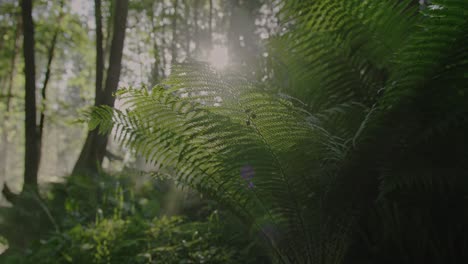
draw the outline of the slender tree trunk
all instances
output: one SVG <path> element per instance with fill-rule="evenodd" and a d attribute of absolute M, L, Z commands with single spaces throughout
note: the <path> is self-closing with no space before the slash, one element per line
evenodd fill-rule
<path fill-rule="evenodd" d="M 171 58 L 172 56 L 171 63 L 171 68 L 177 61 L 176 62 L 177 52 L 177 14 L 178 4 L 178 0 L 174 0 L 173 6 L 174 10 L 174 12 L 172 20 L 172 34 L 171 53 Z"/>
<path fill-rule="evenodd" d="M 143 62 L 140 56 L 138 56 L 138 61 L 139 69 L 137 78 L 138 77 L 141 81 L 139 82 L 143 82 L 143 77 L 146 73 L 144 75 L 144 71 L 145 65 L 144 67 Z M 147 39 L 142 40 L 140 37 L 140 33 L 135 36 L 135 40 L 137 43 L 141 43 L 147 40 Z M 137 48 L 137 54 L 142 54 L 142 49 L 141 45 L 137 45 L 136 50 Z M 137 17 L 135 17 L 136 23 L 135 25 L 140 25 L 140 19 L 137 15 Z"/>
<path fill-rule="evenodd" d="M 115 8 L 116 8 L 115 4 L 116 0 L 111 0 L 109 1 L 104 1 L 104 3 L 108 2 L 109 6 L 109 15 L 107 18 L 106 28 L 104 32 L 107 33 L 104 36 L 103 40 L 104 62 L 107 63 L 109 62 L 112 41 L 113 35 L 112 37 L 113 32 L 115 13 Z M 102 0 L 100 2 L 102 8 Z M 110 65 L 106 65 L 103 67 L 107 67 Z M 101 16 L 102 16 L 102 11 L 100 12 Z"/>
<path fill-rule="evenodd" d="M 5 183 L 2 192 L 6 199 L 12 203 L 15 207 L 18 206 L 20 212 L 25 211 L 32 215 L 40 217 L 40 214 L 45 214 L 56 228 L 57 233 L 58 228 L 52 216 L 49 211 L 44 205 L 38 192 L 38 172 L 40 160 L 40 143 L 41 137 L 36 118 L 37 111 L 36 106 L 35 62 L 35 51 L 34 24 L 32 16 L 32 0 L 24 0 L 20 1 L 22 14 L 23 34 L 24 75 L 25 77 L 25 136 L 24 183 L 22 191 L 20 195 L 14 194 Z M 38 236 L 45 230 L 43 225 L 29 221 L 24 221 L 23 213 L 18 213 L 13 211 L 12 216 L 16 224 L 17 231 L 21 232 L 22 236 L 15 235 L 8 237 L 10 248 L 15 249 L 27 249 L 31 243 L 33 236 Z M 49 80 L 46 75 L 46 82 Z"/>
<path fill-rule="evenodd" d="M 239 36 L 236 24 L 236 20 L 238 4 L 237 0 L 230 0 L 230 12 L 228 20 L 229 26 L 229 30 L 227 36 L 228 41 L 227 42 L 228 47 L 230 55 L 231 54 L 237 54 L 239 51 Z M 241 53 L 239 53 L 239 56 L 236 56 L 232 58 L 233 61 L 240 64 L 241 60 L 240 55 L 241 57 Z"/>
<path fill-rule="evenodd" d="M 129 0 L 121 0 L 116 2 L 116 6 L 113 37 L 111 45 L 109 64 L 109 67 L 107 71 L 106 81 L 104 91 L 103 100 L 103 104 L 110 106 L 114 106 L 115 97 L 114 99 L 113 94 L 117 89 L 120 77 L 122 56 L 123 56 L 123 51 L 126 27 L 126 23 L 128 12 L 128 6 Z"/>
<path fill-rule="evenodd" d="M 9 78 L 7 92 L 6 110 L 7 112 L 10 110 L 11 106 L 11 99 L 13 95 L 12 91 L 14 86 L 14 78 L 16 74 L 16 64 L 18 55 L 18 51 L 20 47 L 20 39 L 22 26 L 22 22 L 18 17 L 17 21 L 17 25 L 15 31 L 15 37 L 13 50 L 13 54 L 11 58 L 11 65 Z"/>
<path fill-rule="evenodd" d="M 35 68 L 35 55 L 34 24 L 32 16 L 32 0 L 22 0 L 21 5 L 24 37 L 23 42 L 23 49 L 25 68 L 24 66 L 25 82 L 25 153 L 25 160 L 24 183 L 23 191 L 28 188 L 33 191 L 37 191 L 37 186 L 39 162 L 39 134 L 37 129 L 36 114 L 36 101 Z"/>
<path fill-rule="evenodd" d="M 128 0 L 119 0 L 121 1 L 116 1 L 114 19 L 112 39 L 110 50 L 109 63 L 103 94 L 95 92 L 98 97 L 96 97 L 95 105 L 103 105 L 114 106 L 115 97 L 114 99 L 113 94 L 117 89 L 118 83 L 120 78 L 121 64 L 125 35 L 127 15 L 128 13 Z M 97 131 L 90 131 L 88 135 L 81 153 L 75 166 L 73 172 L 75 174 L 82 172 L 97 172 L 100 168 L 102 162 L 106 152 L 108 136 L 103 136 L 98 134 Z M 96 21 L 101 20 L 100 15 L 97 11 Z M 97 42 L 97 55 L 99 60 L 99 45 Z M 98 92 L 99 81 L 97 75 L 96 77 L 97 82 L 96 86 Z M 98 70 L 98 61 L 97 63 L 96 61 Z"/>
<path fill-rule="evenodd" d="M 195 50 L 195 54 L 199 49 L 200 44 L 199 31 L 198 21 L 199 19 L 199 10 L 200 0 L 195 0 L 194 9 L 194 32 Z"/>
<path fill-rule="evenodd" d="M 209 46 L 211 50 L 213 44 L 212 41 L 212 26 L 213 6 L 213 0 L 209 0 Z"/>
<path fill-rule="evenodd" d="M 54 33 L 51 44 L 48 51 L 48 57 L 46 69 L 45 76 L 43 84 L 41 91 L 41 100 L 42 106 L 40 116 L 39 125 L 38 129 L 39 161 L 41 160 L 41 154 L 43 135 L 45 116 L 46 107 L 47 93 L 48 84 L 50 79 L 52 62 L 55 54 L 55 49 L 59 33 L 60 33 L 60 25 L 63 19 L 64 15 L 63 9 L 64 1 L 60 1 L 60 12 L 57 23 L 57 27 Z"/>
<path fill-rule="evenodd" d="M 11 106 L 12 92 L 14 85 L 14 77 L 16 74 L 16 64 L 17 60 L 20 41 L 21 27 L 21 21 L 18 16 L 15 21 L 16 22 L 15 35 L 13 46 L 13 54 L 11 58 L 10 65 L 11 65 L 6 93 L 6 102 L 5 117 L 3 125 L 2 134 L 2 140 L 3 146 L 1 149 L 0 160 L 0 174 L 4 177 L 7 173 L 8 156 L 9 144 L 8 140 L 9 132 L 7 125 L 9 121 L 9 114 Z M 6 183 L 4 178 L 4 186 L 6 186 Z"/>
<path fill-rule="evenodd" d="M 162 76 L 160 77 L 165 78 L 166 76 L 166 69 L 167 63 L 165 55 L 166 55 L 166 49 L 167 45 L 166 38 L 166 25 L 163 20 L 161 32 L 162 36 L 161 50 L 162 54 L 161 58 L 162 68 Z M 165 14 L 166 10 L 163 5 L 163 17 Z"/>
<path fill-rule="evenodd" d="M 104 61 L 103 41 L 102 22 L 101 0 L 95 0 L 95 11 L 96 33 L 96 65 L 95 88 L 95 106 L 99 105 L 103 92 L 102 83 L 103 85 Z"/>
<path fill-rule="evenodd" d="M 104 64 L 104 50 L 103 48 L 104 40 L 102 29 L 102 21 L 101 0 L 95 0 L 95 12 L 96 34 L 96 60 L 95 93 L 95 106 L 102 104 L 102 99 L 104 92 L 102 85 L 103 84 Z M 96 163 L 98 163 L 96 153 L 93 153 L 93 149 L 95 148 L 98 141 L 106 140 L 95 130 L 89 132 L 82 150 L 73 170 L 73 175 L 87 169 L 94 171 L 96 171 L 98 167 Z"/>
<path fill-rule="evenodd" d="M 151 79 L 151 85 L 152 87 L 156 85 L 159 81 L 160 71 L 160 67 L 159 67 L 161 59 L 160 59 L 158 43 L 157 42 L 157 28 L 155 19 L 154 14 L 154 6 L 152 6 L 152 9 L 148 14 L 151 20 L 153 38 L 152 36 L 152 40 L 151 38 L 153 45 L 154 61 L 155 60 L 152 66 Z"/>
<path fill-rule="evenodd" d="M 190 21 L 190 9 L 189 0 L 185 0 L 184 5 L 185 16 L 184 18 L 186 23 L 185 24 L 185 41 L 186 41 L 185 45 L 186 59 L 190 58 L 190 43 L 191 39 L 190 28 L 189 19 Z"/>

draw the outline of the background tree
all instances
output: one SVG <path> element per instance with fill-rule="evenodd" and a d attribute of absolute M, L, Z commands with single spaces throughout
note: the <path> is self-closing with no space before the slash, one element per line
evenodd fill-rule
<path fill-rule="evenodd" d="M 122 57 L 126 29 L 126 25 L 128 10 L 128 0 L 117 1 L 115 5 L 115 9 L 112 38 L 110 49 L 109 61 L 104 88 L 99 91 L 102 68 L 101 70 L 102 63 L 99 62 L 101 55 L 101 48 L 97 46 L 101 44 L 100 32 L 96 36 L 100 39 L 96 41 L 97 49 L 97 63 L 99 63 L 96 68 L 97 72 L 96 77 L 96 92 L 95 105 L 103 105 L 114 106 L 114 99 L 113 94 L 117 89 L 120 77 Z M 94 132 L 89 132 L 82 150 L 73 170 L 75 174 L 81 171 L 87 171 L 96 172 L 100 167 L 106 152 L 108 137 L 100 135 Z M 100 24 L 100 3 L 96 3 L 96 25 Z M 97 33 L 101 30 L 97 28 Z"/>
<path fill-rule="evenodd" d="M 51 76 L 51 67 L 55 52 L 58 37 L 61 29 L 60 25 L 64 16 L 63 7 L 63 0 L 60 3 L 60 9 L 58 17 L 57 26 L 53 34 L 50 46 L 47 51 L 47 60 L 46 69 L 44 75 L 44 80 L 40 91 L 41 97 L 41 102 L 42 106 L 39 111 L 39 122 L 34 124 L 35 142 L 27 138 L 32 136 L 32 132 L 26 131 L 25 162 L 33 167 L 28 169 L 25 165 L 24 185 L 23 189 L 28 190 L 30 187 L 33 191 L 37 190 L 39 166 L 41 160 L 41 156 L 46 106 L 48 84 Z M 35 52 L 34 45 L 35 41 L 34 36 L 34 24 L 32 20 L 32 16 L 25 19 L 24 16 L 29 16 L 22 11 L 23 23 L 26 21 L 32 25 L 32 32 L 26 33 L 32 36 L 24 37 L 24 41 L 34 42 L 26 46 L 23 42 L 23 49 L 27 48 L 28 52 L 24 51 L 25 71 L 25 76 L 27 89 L 35 88 L 35 77 L 34 80 L 34 87 L 31 86 L 32 79 L 31 75 L 35 76 Z M 16 57 L 14 56 L 12 60 L 12 68 L 8 91 L 10 95 L 13 85 L 13 80 L 15 73 L 14 69 L 16 64 Z M 3 194 L 11 203 L 14 199 L 15 195 L 10 191 L 9 187 L 5 183 Z M 35 103 L 35 97 L 33 102 L 29 90 L 26 90 L 26 97 L 25 106 L 29 103 Z M 38 148 L 29 149 L 31 141 L 36 143 Z M 31 115 L 32 108 L 26 107 L 27 111 L 25 111 L 26 116 Z M 22 9 L 26 8 L 28 13 L 29 3 L 22 5 Z M 7 101 L 7 111 L 9 111 L 10 105 L 10 98 Z M 26 123 L 35 121 L 28 117 Z M 28 57 L 32 49 L 33 54 L 33 58 Z M 37 153 L 37 157 L 31 157 L 32 153 Z M 38 110 L 34 107 L 35 117 Z M 24 27 L 29 29 L 31 25 Z M 34 98 L 36 93 L 34 89 Z M 8 140 L 5 136 L 5 142 Z M 35 166 L 33 160 L 37 163 Z"/>
<path fill-rule="evenodd" d="M 4 118 L 1 131 L 2 135 L 2 141 L 3 145 L 0 151 L 0 172 L 1 176 L 5 181 L 4 177 L 8 172 L 7 168 L 8 162 L 10 119 L 11 108 L 12 104 L 13 90 L 17 67 L 17 59 L 20 47 L 20 37 L 22 33 L 21 18 L 16 12 L 12 12 L 13 16 L 12 22 L 13 20 L 15 29 L 13 36 L 12 48 L 9 55 L 11 56 L 9 73 L 7 78 L 6 85 L 5 84 L 6 89 L 3 93 L 1 97 L 5 99 L 5 105 Z M 1 186 L 3 186 L 3 180 L 2 182 Z"/>
<path fill-rule="evenodd" d="M 37 191 L 37 179 L 39 166 L 40 148 L 40 135 L 37 129 L 37 121 L 36 94 L 35 53 L 34 24 L 32 16 L 32 0 L 21 0 L 21 7 L 23 26 L 23 53 L 25 65 L 24 71 L 25 79 L 25 160 L 24 185 L 23 190 L 31 189 L 31 191 Z"/>

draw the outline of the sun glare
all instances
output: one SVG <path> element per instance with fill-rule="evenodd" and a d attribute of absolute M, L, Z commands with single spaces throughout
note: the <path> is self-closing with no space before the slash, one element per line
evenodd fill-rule
<path fill-rule="evenodd" d="M 210 52 L 209 54 L 208 61 L 212 66 L 218 69 L 222 69 L 227 66 L 227 65 L 229 61 L 228 51 L 226 47 L 224 46 L 215 46 Z"/>

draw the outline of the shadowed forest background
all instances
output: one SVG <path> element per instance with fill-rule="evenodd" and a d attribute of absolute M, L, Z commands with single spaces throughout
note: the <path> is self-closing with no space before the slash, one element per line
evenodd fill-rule
<path fill-rule="evenodd" d="M 424 263 L 468 263 L 468 103 L 468 0 L 419 1 L 415 0 L 88 0 L 0 0 L 0 263 Z"/>

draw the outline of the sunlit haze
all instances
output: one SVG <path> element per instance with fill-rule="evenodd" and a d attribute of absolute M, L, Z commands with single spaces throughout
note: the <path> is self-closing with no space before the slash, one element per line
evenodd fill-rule
<path fill-rule="evenodd" d="M 229 62 L 228 49 L 224 46 L 214 46 L 214 48 L 210 51 L 208 59 L 208 62 L 214 67 L 218 69 L 222 69 L 227 66 Z"/>

